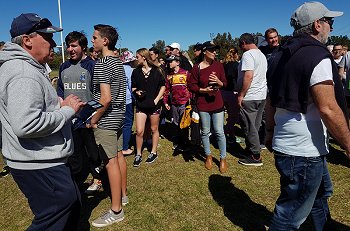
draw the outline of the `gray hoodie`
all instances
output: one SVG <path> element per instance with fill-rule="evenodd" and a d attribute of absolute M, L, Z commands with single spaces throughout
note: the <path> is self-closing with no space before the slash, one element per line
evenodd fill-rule
<path fill-rule="evenodd" d="M 59 101 L 56 91 L 52 86 L 47 72 L 44 66 L 37 62 L 30 54 L 17 44 L 10 43 L 6 43 L 3 50 L 0 53 L 0 117 L 2 124 L 3 140 L 2 152 L 9 167 L 17 169 L 41 169 L 55 166 L 66 163 L 68 156 L 73 152 L 73 145 L 70 120 L 75 113 L 73 109 L 67 106 L 61 107 Z"/>

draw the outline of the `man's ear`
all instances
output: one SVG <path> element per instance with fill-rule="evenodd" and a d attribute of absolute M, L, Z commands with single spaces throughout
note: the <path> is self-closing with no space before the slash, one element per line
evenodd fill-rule
<path fill-rule="evenodd" d="M 319 31 L 321 27 L 320 22 L 317 20 L 313 22 L 313 30 L 315 30 L 315 32 L 319 32 Z"/>
<path fill-rule="evenodd" d="M 33 47 L 32 46 L 32 41 L 30 36 L 28 35 L 23 35 L 22 38 L 22 44 L 29 48 Z"/>
<path fill-rule="evenodd" d="M 108 46 L 109 42 L 108 38 L 104 37 L 103 40 L 103 44 L 104 46 Z"/>

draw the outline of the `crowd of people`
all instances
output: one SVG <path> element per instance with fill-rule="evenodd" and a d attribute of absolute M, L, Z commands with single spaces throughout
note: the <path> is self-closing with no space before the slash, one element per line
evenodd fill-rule
<path fill-rule="evenodd" d="M 33 13 L 22 14 L 14 19 L 11 26 L 11 42 L 4 44 L 0 53 L 0 117 L 2 125 L 2 148 L 5 164 L 2 176 L 11 175 L 27 199 L 34 216 L 30 230 L 77 230 L 81 202 L 81 193 L 92 194 L 103 188 L 110 196 L 111 204 L 105 213 L 91 222 L 94 227 L 104 227 L 125 219 L 123 207 L 129 203 L 127 191 L 127 167 L 125 156 L 134 154 L 133 167 L 139 167 L 143 161 L 143 148 L 146 143 L 151 147 L 144 163 L 153 164 L 159 157 L 158 146 L 161 125 L 167 117 L 172 124 L 175 135 L 171 138 L 174 150 L 182 152 L 192 151 L 203 145 L 205 157 L 204 167 L 209 170 L 213 168 L 213 156 L 210 136 L 215 137 L 220 154 L 219 173 L 226 173 L 229 165 L 226 159 L 227 145 L 243 142 L 235 134 L 235 125 L 239 123 L 244 133 L 245 151 L 238 163 L 248 166 L 263 166 L 261 151 L 265 147 L 274 153 L 276 167 L 280 175 L 281 193 L 277 201 L 269 230 L 297 230 L 310 213 L 316 230 L 332 230 L 328 226 L 330 215 L 327 201 L 333 190 L 325 157 L 329 152 L 328 142 L 330 134 L 344 149 L 350 158 L 350 133 L 348 123 L 348 110 L 350 106 L 350 52 L 344 53 L 342 44 L 334 44 L 331 51 L 325 45 L 333 28 L 334 18 L 341 16 L 342 12 L 328 10 L 324 5 L 318 2 L 306 2 L 294 11 L 291 17 L 291 24 L 294 29 L 293 37 L 281 44 L 276 28 L 268 28 L 265 33 L 266 46 L 256 46 L 253 34 L 245 33 L 240 36 L 238 46 L 229 49 L 223 60 L 217 60 L 217 52 L 220 47 L 211 41 L 196 44 L 193 48 L 196 58 L 192 61 L 176 41 L 165 47 L 166 57 L 160 57 L 160 51 L 155 47 L 138 49 L 134 55 L 131 51 L 118 52 L 115 48 L 119 35 L 113 26 L 101 24 L 95 25 L 91 41 L 94 47 L 88 48 L 88 39 L 82 32 L 72 31 L 65 38 L 69 59 L 60 65 L 57 89 L 52 86 L 47 65 L 50 61 L 55 44 L 52 34 L 63 30 L 52 25 L 50 21 Z M 136 130 L 136 141 L 132 149 L 132 132 L 134 122 Z M 88 188 L 83 187 L 89 173 L 93 177 Z M 186 123 L 185 119 L 200 124 L 200 128 Z M 239 48 L 243 54 L 239 57 Z"/>

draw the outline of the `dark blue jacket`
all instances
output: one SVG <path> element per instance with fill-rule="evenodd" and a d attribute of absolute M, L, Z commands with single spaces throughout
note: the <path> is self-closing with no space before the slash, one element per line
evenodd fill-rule
<path fill-rule="evenodd" d="M 291 111 L 306 113 L 308 104 L 310 79 L 314 69 L 323 59 L 328 58 L 332 61 L 332 69 L 336 100 L 346 116 L 347 114 L 347 109 L 342 86 L 338 73 L 337 67 L 331 54 L 328 50 L 325 45 L 308 35 L 294 37 L 279 49 L 267 73 L 268 80 L 268 84 L 272 106 L 282 108 Z"/>

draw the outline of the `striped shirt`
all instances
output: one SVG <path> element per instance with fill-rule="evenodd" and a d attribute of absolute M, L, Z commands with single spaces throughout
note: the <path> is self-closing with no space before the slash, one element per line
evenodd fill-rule
<path fill-rule="evenodd" d="M 124 69 L 121 61 L 119 58 L 111 56 L 106 56 L 101 59 L 96 63 L 94 71 L 93 86 L 93 97 L 98 102 L 101 96 L 100 85 L 101 83 L 108 84 L 111 86 L 111 96 L 112 100 L 109 106 L 103 115 L 100 119 L 98 123 L 98 127 L 102 129 L 114 130 L 118 130 L 122 128 L 124 122 L 126 103 L 126 79 Z"/>

